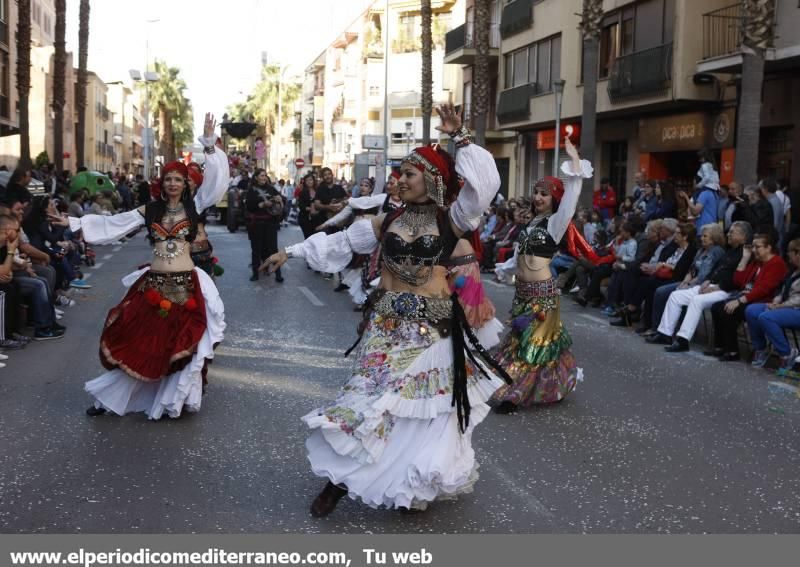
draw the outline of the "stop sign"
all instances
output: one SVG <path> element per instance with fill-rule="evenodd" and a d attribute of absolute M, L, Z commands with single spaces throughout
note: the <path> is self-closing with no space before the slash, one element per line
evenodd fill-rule
<path fill-rule="evenodd" d="M 305 163 L 304 159 L 300 158 L 297 158 L 294 163 L 297 168 L 300 169 L 304 167 Z"/>

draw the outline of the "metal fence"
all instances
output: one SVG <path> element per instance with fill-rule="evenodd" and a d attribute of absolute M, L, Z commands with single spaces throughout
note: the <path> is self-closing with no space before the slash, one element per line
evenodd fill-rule
<path fill-rule="evenodd" d="M 729 6 L 703 15 L 703 59 L 707 59 L 737 53 L 740 49 L 742 42 L 742 35 L 743 17 L 740 3 Z"/>

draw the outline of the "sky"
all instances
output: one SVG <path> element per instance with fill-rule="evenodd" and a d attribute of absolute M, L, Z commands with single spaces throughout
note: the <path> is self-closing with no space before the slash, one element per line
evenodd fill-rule
<path fill-rule="evenodd" d="M 267 51 L 269 61 L 291 66 L 286 74 L 301 73 L 332 40 L 370 4 L 370 0 L 137 0 L 128 3 L 117 0 L 91 0 L 88 67 L 106 82 L 122 80 L 130 83 L 129 69 L 145 69 L 148 48 L 150 60 L 158 58 L 179 69 L 188 86 L 187 93 L 193 104 L 196 134 L 201 134 L 204 111 L 215 112 L 219 122 L 227 105 L 242 101 L 259 80 L 262 52 Z M 77 66 L 79 1 L 68 2 L 67 33 L 67 49 L 72 52 Z"/>

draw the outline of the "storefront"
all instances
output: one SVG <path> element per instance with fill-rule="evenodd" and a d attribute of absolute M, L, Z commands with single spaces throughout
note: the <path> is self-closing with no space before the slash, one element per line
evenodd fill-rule
<path fill-rule="evenodd" d="M 553 164 L 556 158 L 555 145 L 555 128 L 525 133 L 526 162 L 527 166 L 524 182 L 524 190 L 519 192 L 526 197 L 531 197 L 533 186 L 537 180 L 554 174 Z M 564 141 L 568 134 L 573 142 L 578 145 L 581 133 L 580 124 L 566 123 L 560 126 L 559 148 L 560 147 L 557 163 L 560 168 L 560 163 L 567 159 L 564 149 Z M 559 168 L 556 176 L 562 176 Z"/>
<path fill-rule="evenodd" d="M 731 107 L 715 112 L 696 112 L 650 118 L 644 118 L 639 121 L 639 167 L 649 179 L 668 179 L 674 182 L 677 187 L 690 188 L 694 186 L 696 173 L 699 168 L 698 151 L 706 149 L 710 150 L 715 160 L 722 184 L 730 183 L 733 179 L 735 124 L 735 108 Z"/>

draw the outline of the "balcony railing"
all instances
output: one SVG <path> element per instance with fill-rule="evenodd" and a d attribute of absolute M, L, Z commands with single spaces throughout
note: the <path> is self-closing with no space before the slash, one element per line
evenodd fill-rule
<path fill-rule="evenodd" d="M 536 84 L 531 83 L 502 91 L 499 96 L 497 108 L 497 118 L 500 124 L 504 123 L 525 120 L 530 117 L 530 98 L 537 93 L 537 89 Z"/>
<path fill-rule="evenodd" d="M 476 48 L 476 36 L 473 23 L 465 23 L 447 33 L 445 37 L 445 54 L 451 53 L 459 49 L 468 48 L 472 49 Z M 500 38 L 499 25 L 495 23 L 491 23 L 489 31 L 489 45 L 490 49 L 498 49 L 500 46 Z"/>
<path fill-rule="evenodd" d="M 739 52 L 742 41 L 742 28 L 743 20 L 741 8 L 741 3 L 703 14 L 703 59 L 706 59 L 728 55 Z"/>
<path fill-rule="evenodd" d="M 505 39 L 522 31 L 529 28 L 533 23 L 533 0 L 514 0 L 503 7 L 502 16 L 500 27 L 500 35 Z"/>
<path fill-rule="evenodd" d="M 657 47 L 637 52 L 617 58 L 614 63 L 609 77 L 608 90 L 609 97 L 612 102 L 625 99 L 662 94 L 670 85 L 672 70 L 672 42 Z"/>

